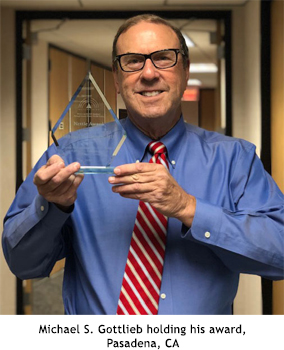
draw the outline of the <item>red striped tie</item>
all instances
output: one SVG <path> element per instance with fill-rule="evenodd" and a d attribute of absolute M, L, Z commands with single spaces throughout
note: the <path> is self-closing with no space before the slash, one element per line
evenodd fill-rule
<path fill-rule="evenodd" d="M 124 274 L 117 311 L 117 314 L 131 314 L 129 315 L 138 314 L 145 315 L 158 313 L 158 306 L 164 259 L 167 229 L 167 218 L 159 212 L 148 203 L 140 201 L 137 214 Z M 161 142 L 153 141 L 147 146 L 153 155 L 149 163 L 157 163 L 162 164 L 168 168 L 168 163 L 166 157 L 166 148 Z"/>

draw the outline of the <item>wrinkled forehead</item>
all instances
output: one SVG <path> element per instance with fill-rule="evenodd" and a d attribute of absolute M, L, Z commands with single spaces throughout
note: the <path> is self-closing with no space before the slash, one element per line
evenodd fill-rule
<path fill-rule="evenodd" d="M 171 48 L 180 48 L 179 40 L 175 32 L 169 27 L 163 24 L 160 24 L 145 22 L 144 21 L 134 25 L 129 28 L 119 36 L 116 47 L 117 51 L 117 54 L 121 54 L 130 52 L 141 53 L 150 53 L 154 51 Z"/>

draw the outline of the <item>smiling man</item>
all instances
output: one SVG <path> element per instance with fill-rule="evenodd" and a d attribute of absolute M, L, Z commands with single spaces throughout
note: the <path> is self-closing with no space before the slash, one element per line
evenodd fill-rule
<path fill-rule="evenodd" d="M 181 98 L 186 87 L 189 76 L 189 65 L 188 54 L 186 46 L 182 47 L 176 34 L 169 26 L 154 23 L 144 22 L 143 21 L 130 28 L 119 36 L 116 43 L 116 51 L 115 62 L 119 62 L 120 70 L 116 63 L 115 76 L 115 82 L 117 90 L 121 94 L 126 106 L 129 118 L 135 126 L 152 139 L 158 139 L 165 135 L 178 121 L 181 115 Z M 139 53 L 150 55 L 149 60 L 142 55 L 136 55 Z"/>
<path fill-rule="evenodd" d="M 186 124 L 183 120 L 181 109 L 181 99 L 189 74 L 188 50 L 180 31 L 161 18 L 153 15 L 142 15 L 127 20 L 119 29 L 113 43 L 113 73 L 117 92 L 121 94 L 127 108 L 128 118 L 122 122 L 128 136 L 120 151 L 114 160 L 114 175 L 106 179 L 105 175 L 83 177 L 76 174 L 80 166 L 76 161 L 76 152 L 72 164 L 65 165 L 53 145 L 47 150 L 19 190 L 5 218 L 3 237 L 4 254 L 12 271 L 22 279 L 48 276 L 57 259 L 66 257 L 63 291 L 65 314 L 230 314 L 237 290 L 240 273 L 255 274 L 273 279 L 283 279 L 283 195 L 271 177 L 265 172 L 252 144 L 243 140 L 227 137 Z M 82 133 L 74 132 L 58 141 L 63 149 L 83 142 Z M 107 125 L 109 137 L 98 141 L 97 147 L 101 149 L 115 143 L 115 123 Z"/>

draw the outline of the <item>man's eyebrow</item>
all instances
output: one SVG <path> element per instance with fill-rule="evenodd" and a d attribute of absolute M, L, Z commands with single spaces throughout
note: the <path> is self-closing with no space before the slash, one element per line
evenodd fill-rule
<path fill-rule="evenodd" d="M 143 53 L 131 52 L 127 51 L 129 52 L 126 52 L 120 55 L 129 54 L 136 54 L 145 55 Z"/>

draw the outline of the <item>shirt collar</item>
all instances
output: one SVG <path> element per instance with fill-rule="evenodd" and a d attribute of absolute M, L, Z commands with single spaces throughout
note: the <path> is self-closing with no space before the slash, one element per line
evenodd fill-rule
<path fill-rule="evenodd" d="M 142 132 L 133 124 L 129 118 L 127 118 L 123 124 L 126 131 L 127 137 L 127 143 L 129 147 L 129 150 L 132 154 L 136 162 L 137 161 L 143 161 L 145 154 L 146 147 L 152 140 Z M 181 117 L 175 126 L 163 137 L 159 141 L 163 142 L 167 149 L 169 162 L 174 169 L 178 161 L 179 150 L 182 145 L 186 130 L 184 121 L 182 115 Z"/>

